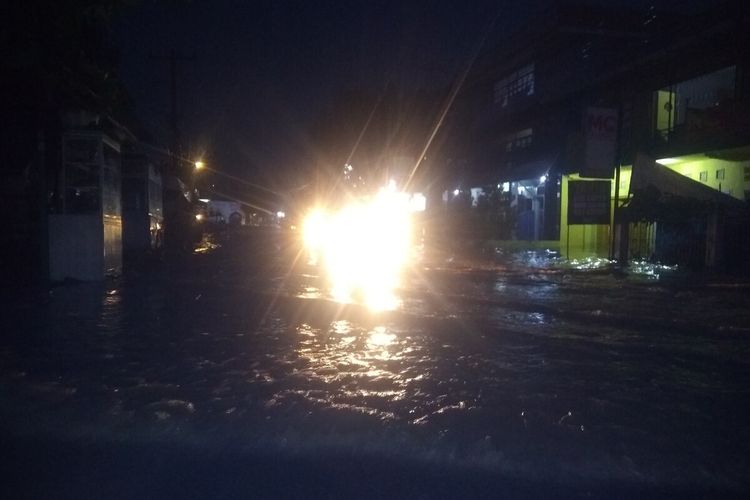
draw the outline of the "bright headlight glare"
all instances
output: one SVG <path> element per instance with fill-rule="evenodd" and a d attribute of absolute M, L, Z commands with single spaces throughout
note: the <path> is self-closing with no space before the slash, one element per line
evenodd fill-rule
<path fill-rule="evenodd" d="M 315 210 L 308 215 L 304 222 L 303 229 L 303 235 L 305 246 L 311 250 L 318 250 L 321 246 L 326 238 L 327 222 L 325 214 L 319 210 Z"/>
<path fill-rule="evenodd" d="M 393 293 L 399 282 L 402 270 L 409 256 L 411 228 L 409 200 L 408 194 L 383 189 L 375 198 L 368 202 L 354 203 L 329 216 L 317 211 L 311 213 L 305 221 L 304 232 L 305 245 L 312 254 L 321 259 L 332 288 L 334 297 L 340 300 L 348 300 L 355 296 L 374 309 L 388 309 L 393 307 L 395 300 Z"/>

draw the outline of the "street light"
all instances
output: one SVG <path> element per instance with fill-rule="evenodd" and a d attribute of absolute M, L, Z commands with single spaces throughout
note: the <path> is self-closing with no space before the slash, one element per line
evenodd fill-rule
<path fill-rule="evenodd" d="M 205 164 L 202 160 L 198 160 L 194 162 L 194 168 L 192 172 L 191 179 L 191 198 L 197 198 L 198 193 L 197 186 L 197 173 L 205 168 Z"/>

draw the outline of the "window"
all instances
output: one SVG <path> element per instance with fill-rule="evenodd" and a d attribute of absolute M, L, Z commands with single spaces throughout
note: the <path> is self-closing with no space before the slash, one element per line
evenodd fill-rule
<path fill-rule="evenodd" d="M 724 180 L 725 176 L 725 169 L 719 169 L 717 170 L 716 171 L 716 179 L 719 180 Z"/>
<path fill-rule="evenodd" d="M 528 128 L 504 137 L 502 140 L 506 152 L 510 152 L 525 149 L 531 146 L 533 139 L 533 129 Z"/>
<path fill-rule="evenodd" d="M 506 107 L 510 101 L 523 96 L 530 96 L 534 94 L 535 79 L 534 74 L 534 64 L 530 64 L 516 71 L 494 84 L 494 103 L 499 104 L 503 107 Z"/>
<path fill-rule="evenodd" d="M 706 171 L 701 171 L 699 174 L 699 180 L 702 182 L 707 182 L 707 176 L 708 172 Z"/>
<path fill-rule="evenodd" d="M 655 106 L 655 128 L 657 132 L 666 137 L 671 132 L 681 127 L 686 128 L 704 128 L 713 121 L 712 115 L 716 113 L 721 109 L 729 107 L 735 97 L 736 66 L 730 66 L 711 73 L 699 76 L 656 91 L 654 96 Z"/>
<path fill-rule="evenodd" d="M 746 182 L 750 181 L 750 166 L 745 166 L 744 169 L 744 181 Z"/>

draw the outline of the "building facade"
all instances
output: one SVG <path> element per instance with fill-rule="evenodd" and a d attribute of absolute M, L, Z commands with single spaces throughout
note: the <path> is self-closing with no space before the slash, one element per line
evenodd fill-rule
<path fill-rule="evenodd" d="M 709 265 L 716 260 L 718 232 L 711 230 L 711 203 L 722 206 L 722 220 L 740 219 L 750 177 L 749 164 L 747 57 L 748 15 L 744 4 L 734 2 L 692 15 L 565 5 L 497 49 L 487 52 L 473 76 L 465 100 L 471 119 L 470 161 L 479 174 L 471 191 L 491 198 L 507 227 L 495 227 L 495 237 L 547 241 L 569 259 L 588 256 L 685 260 L 684 256 L 664 251 L 677 224 L 665 217 L 671 199 L 676 207 L 684 199 L 700 199 L 689 218 L 694 218 L 695 238 L 681 242 L 684 246 L 703 241 L 702 262 Z M 636 173 L 643 185 L 631 190 L 630 180 L 636 157 L 658 159 L 658 165 L 721 195 L 698 196 L 681 181 L 674 183 L 649 210 L 646 185 L 660 191 L 655 179 Z M 744 231 L 741 223 L 731 231 Z"/>
<path fill-rule="evenodd" d="M 107 275 L 118 275 L 122 269 L 122 218 L 120 198 L 121 174 L 120 143 L 101 130 L 68 129 L 62 136 L 62 174 L 59 178 L 59 201 L 57 210 L 49 216 L 49 257 L 50 279 L 54 281 L 73 279 L 86 281 L 103 279 Z"/>

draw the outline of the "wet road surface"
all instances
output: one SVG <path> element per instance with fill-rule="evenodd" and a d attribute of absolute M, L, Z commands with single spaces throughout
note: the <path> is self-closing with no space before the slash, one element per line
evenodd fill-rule
<path fill-rule="evenodd" d="M 53 288 L 50 293 L 6 297 L 3 304 L 3 340 L 0 346 L 0 411 L 4 447 L 15 466 L 6 470 L 16 494 L 29 496 L 98 497 L 338 497 L 342 496 L 477 497 L 701 497 L 743 495 L 750 482 L 750 287 L 727 279 L 689 279 L 679 272 L 644 266 L 626 274 L 606 267 L 565 264 L 541 254 L 516 254 L 471 261 L 429 257 L 413 268 L 399 291 L 400 307 L 383 313 L 333 301 L 316 269 L 301 262 L 291 265 L 293 250 L 237 240 L 217 250 L 163 266 L 142 267 L 103 284 L 75 284 Z"/>

